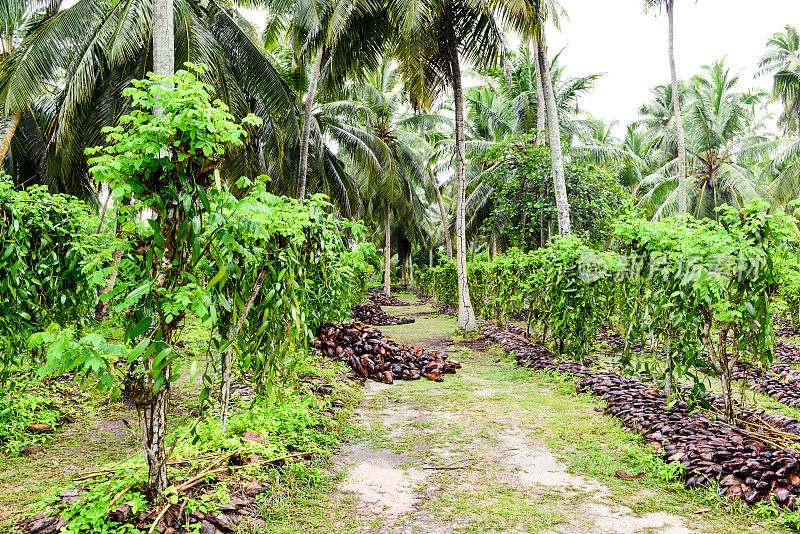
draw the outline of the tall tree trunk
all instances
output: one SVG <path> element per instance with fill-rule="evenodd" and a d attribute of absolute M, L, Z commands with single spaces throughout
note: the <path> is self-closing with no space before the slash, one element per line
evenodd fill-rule
<path fill-rule="evenodd" d="M 444 208 L 443 199 L 438 184 L 433 183 L 436 189 L 437 201 L 441 219 L 442 220 L 445 245 L 448 261 L 452 261 L 452 248 L 451 237 L 449 231 L 449 219 Z M 428 171 L 431 175 L 431 180 L 433 180 L 432 172 L 429 168 Z"/>
<path fill-rule="evenodd" d="M 169 376 L 171 371 L 168 367 L 163 370 L 167 379 L 157 391 L 153 391 L 153 375 L 148 373 L 143 392 L 136 401 L 145 456 L 148 467 L 148 487 L 154 496 L 161 497 L 167 486 L 167 456 L 165 448 L 166 416 L 169 393 Z M 173 0 L 153 0 L 152 8 L 153 40 L 153 73 L 159 76 L 170 76 L 174 74 L 174 41 Z M 169 327 L 162 322 L 161 338 L 168 344 L 172 337 L 171 332 L 162 330 Z M 155 354 L 147 364 L 147 369 L 153 369 Z M 157 106 L 154 111 L 157 116 L 163 115 L 163 109 Z M 158 275 L 162 279 L 170 267 L 163 266 L 164 271 Z M 170 212 L 175 213 L 177 209 L 173 208 Z M 163 280 L 159 280 L 158 284 L 164 284 Z"/>
<path fill-rule="evenodd" d="M 430 248 L 429 251 L 429 268 L 433 268 L 434 257 L 433 248 Z"/>
<path fill-rule="evenodd" d="M 109 203 L 112 196 L 111 192 L 109 187 L 106 199 L 103 205 L 99 219 L 98 226 L 95 233 L 99 234 L 101 231 L 107 214 L 108 208 Z M 102 183 L 101 185 L 101 192 L 102 190 Z"/>
<path fill-rule="evenodd" d="M 447 216 L 446 215 L 439 185 L 434 178 L 432 170 L 428 166 L 427 170 L 431 186 L 436 191 L 437 201 L 443 226 L 443 233 L 448 257 L 448 261 L 452 260 L 452 246 L 448 229 L 449 225 Z M 426 133 L 424 124 L 421 124 L 420 129 L 420 134 L 424 141 L 426 139 Z"/>
<path fill-rule="evenodd" d="M 668 19 L 668 51 L 675 121 L 676 137 L 678 153 L 678 210 L 679 214 L 685 213 L 687 208 L 686 173 L 686 159 L 685 144 L 683 126 L 678 89 L 678 83 L 674 53 L 674 0 L 668 0 L 666 7 Z"/>
<path fill-rule="evenodd" d="M 11 114 L 6 121 L 5 129 L 4 129 L 2 141 L 0 144 L 0 164 L 3 161 L 10 147 L 11 142 L 21 118 L 21 111 L 18 110 Z"/>
<path fill-rule="evenodd" d="M 160 496 L 167 487 L 167 456 L 164 442 L 166 431 L 166 416 L 169 393 L 168 385 L 166 383 L 154 394 L 151 389 L 146 396 L 146 402 L 142 397 L 137 398 L 136 406 L 139 420 L 139 427 L 143 450 L 148 469 L 148 484 L 153 496 Z M 147 380 L 146 388 L 152 387 L 152 382 Z M 170 369 L 167 368 L 165 371 L 169 377 Z"/>
<path fill-rule="evenodd" d="M 222 364 L 222 377 L 220 401 L 220 424 L 223 437 L 227 432 L 229 407 L 230 401 L 230 394 L 232 378 L 232 370 L 233 340 L 239 333 L 262 287 L 266 273 L 266 269 L 263 266 L 259 271 L 257 278 L 251 290 L 249 297 L 245 304 L 235 325 L 231 325 L 228 334 L 228 339 L 232 343 L 225 352 Z"/>
<path fill-rule="evenodd" d="M 465 197 L 466 190 L 465 159 L 464 101 L 461 70 L 457 43 L 454 28 L 454 17 L 452 6 L 449 2 L 445 8 L 445 29 L 449 53 L 451 81 L 454 95 L 455 111 L 455 129 L 456 191 L 456 244 L 458 291 L 458 326 L 465 331 L 474 331 L 477 327 L 476 317 L 471 301 L 468 288 L 466 256 L 467 252 L 466 248 Z"/>
<path fill-rule="evenodd" d="M 153 30 L 153 73 L 159 76 L 170 76 L 174 74 L 174 65 L 175 61 L 174 44 L 173 0 L 153 0 L 153 6 L 152 20 Z M 160 115 L 160 110 L 157 110 L 155 114 Z"/>
<path fill-rule="evenodd" d="M 541 143 L 541 141 L 546 139 L 544 132 L 546 128 L 546 108 L 541 73 L 541 69 L 539 65 L 539 51 L 537 46 L 529 45 L 532 51 L 532 55 L 535 63 L 537 107 L 536 128 L 536 135 L 537 143 Z"/>
<path fill-rule="evenodd" d="M 390 215 L 390 207 L 388 202 L 384 202 L 384 219 L 385 241 L 384 264 L 385 262 L 384 281 L 384 292 L 387 296 L 391 294 L 391 238 Z"/>
<path fill-rule="evenodd" d="M 311 122 L 311 114 L 315 99 L 323 54 L 323 47 L 319 46 L 317 52 L 309 81 L 309 86 L 304 105 L 304 119 L 301 143 L 299 168 L 298 179 L 298 199 L 303 200 L 305 196 L 306 190 L 310 136 Z"/>
<path fill-rule="evenodd" d="M 536 43 L 538 49 L 537 60 L 540 70 L 549 135 L 551 162 L 559 230 L 560 236 L 567 236 L 571 234 L 570 210 L 566 189 L 557 105 L 555 99 L 547 56 L 544 29 Z"/>

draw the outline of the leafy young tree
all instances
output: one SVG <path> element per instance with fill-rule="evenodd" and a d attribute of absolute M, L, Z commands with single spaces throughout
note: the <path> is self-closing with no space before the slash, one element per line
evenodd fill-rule
<path fill-rule="evenodd" d="M 132 197 L 155 214 L 157 218 L 147 221 L 153 233 L 140 244 L 146 251 L 144 269 L 125 278 L 134 281 L 121 292 L 127 294 L 118 307 L 133 309 L 125 338 L 133 346 L 128 359 L 135 362 L 133 394 L 138 414 L 142 444 L 148 467 L 148 481 L 153 497 L 160 497 L 167 487 L 165 435 L 167 403 L 170 385 L 179 375 L 179 361 L 173 343 L 175 330 L 188 312 L 204 319 L 214 314 L 211 300 L 194 267 L 202 258 L 200 236 L 204 228 L 202 214 L 210 209 L 206 190 L 213 184 L 213 172 L 227 146 L 241 145 L 246 134 L 221 102 L 211 100 L 211 87 L 200 82 L 194 74 L 181 70 L 173 77 L 152 76 L 149 80 L 138 81 L 123 93 L 132 100 L 133 111 L 122 118 L 120 125 L 109 129 L 109 145 L 92 150 L 91 171 L 96 177 L 111 184 L 117 198 Z M 255 117 L 245 119 L 246 124 L 257 125 Z"/>
<path fill-rule="evenodd" d="M 557 209 L 550 172 L 551 167 L 547 148 L 537 144 L 534 135 L 525 135 L 508 140 L 495 146 L 486 156 L 490 163 L 495 163 L 491 174 L 493 211 L 484 224 L 492 228 L 502 242 L 508 247 L 518 247 L 525 251 L 546 246 L 557 229 Z M 566 183 L 571 202 L 572 211 L 571 215 L 576 231 L 581 233 L 594 243 L 602 243 L 610 234 L 611 222 L 633 203 L 633 198 L 618 185 L 614 175 L 590 162 L 573 157 L 565 165 Z"/>

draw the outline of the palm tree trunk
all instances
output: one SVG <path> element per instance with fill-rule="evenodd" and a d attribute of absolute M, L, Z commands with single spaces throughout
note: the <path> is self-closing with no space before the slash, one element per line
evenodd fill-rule
<path fill-rule="evenodd" d="M 451 73 L 451 80 L 455 104 L 455 146 L 456 174 L 456 244 L 458 291 L 458 326 L 465 331 L 473 331 L 478 327 L 468 288 L 466 257 L 465 214 L 465 196 L 466 190 L 465 159 L 464 98 L 458 48 L 454 28 L 454 17 L 452 6 L 449 2 L 445 8 L 445 27 Z"/>
<path fill-rule="evenodd" d="M 298 179 L 298 198 L 302 201 L 305 196 L 306 190 L 311 121 L 311 114 L 315 99 L 320 72 L 323 53 L 323 48 L 321 45 L 317 51 L 309 82 L 309 86 L 304 105 L 304 119 L 301 143 L 300 157 Z"/>
<path fill-rule="evenodd" d="M 429 166 L 427 170 L 431 186 L 435 189 L 437 198 L 438 205 L 443 226 L 443 231 L 448 257 L 448 261 L 452 260 L 452 247 L 448 230 L 448 223 L 439 186 L 436 181 Z M 420 124 L 420 134 L 423 140 L 426 141 L 426 133 L 424 124 Z"/>
<path fill-rule="evenodd" d="M 571 234 L 570 210 L 566 189 L 558 114 L 547 56 L 544 29 L 536 43 L 538 49 L 537 60 L 540 70 L 549 135 L 551 163 L 560 236 L 567 236 Z"/>
<path fill-rule="evenodd" d="M 388 202 L 384 202 L 384 219 L 385 241 L 384 261 L 385 265 L 384 280 L 384 292 L 387 296 L 391 294 L 391 238 L 390 215 L 390 207 Z"/>
<path fill-rule="evenodd" d="M 442 196 L 438 186 L 436 186 L 437 201 L 443 226 L 443 230 L 445 245 L 447 252 L 448 261 L 452 261 L 452 245 L 449 230 L 449 221 L 446 213 L 444 207 Z M 431 172 L 429 168 L 429 173 Z"/>
<path fill-rule="evenodd" d="M 8 117 L 3 135 L 2 141 L 0 144 L 0 164 L 3 161 L 10 147 L 11 142 L 21 118 L 21 111 L 17 110 Z"/>
<path fill-rule="evenodd" d="M 539 52 L 537 46 L 530 46 L 535 63 L 536 85 L 537 105 L 536 130 L 537 144 L 542 139 L 546 138 L 543 132 L 546 130 L 546 120 L 545 103 L 541 73 L 541 69 L 539 65 Z"/>
<path fill-rule="evenodd" d="M 109 202 L 112 196 L 111 192 L 109 187 L 106 199 L 103 205 L 101 212 L 97 229 L 95 233 L 98 234 L 101 232 L 107 213 Z M 101 190 L 102 192 L 102 187 Z"/>
<path fill-rule="evenodd" d="M 666 7 L 668 19 L 668 50 L 675 121 L 677 147 L 678 151 L 678 208 L 679 214 L 685 213 L 687 208 L 686 173 L 686 156 L 684 135 L 682 118 L 674 53 L 674 0 L 668 0 Z"/>

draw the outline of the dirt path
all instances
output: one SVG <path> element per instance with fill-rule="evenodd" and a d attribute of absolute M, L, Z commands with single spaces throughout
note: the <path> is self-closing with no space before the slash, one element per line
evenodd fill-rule
<path fill-rule="evenodd" d="M 575 396 L 573 385 L 551 376 L 516 368 L 509 359 L 489 351 L 481 340 L 453 342 L 454 319 L 430 314 L 427 306 L 407 308 L 387 308 L 388 313 L 416 316 L 416 324 L 380 328 L 396 339 L 413 345 L 447 350 L 465 366 L 457 376 L 447 376 L 445 382 L 403 382 L 390 386 L 369 381 L 357 413 L 351 438 L 333 461 L 341 476 L 335 501 L 340 505 L 338 513 L 347 515 L 347 529 L 341 529 L 342 518 L 331 518 L 324 532 L 404 533 L 474 533 L 503 532 L 590 533 L 648 533 L 681 534 L 700 532 L 763 532 L 767 529 L 738 514 L 716 509 L 718 501 L 709 494 L 690 493 L 674 482 L 669 483 L 650 454 L 613 420 L 598 414 L 598 400 Z M 647 473 L 642 480 L 625 480 L 616 475 L 617 470 Z"/>

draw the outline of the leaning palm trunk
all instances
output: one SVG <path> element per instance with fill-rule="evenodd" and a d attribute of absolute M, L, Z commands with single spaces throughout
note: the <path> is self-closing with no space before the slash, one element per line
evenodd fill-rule
<path fill-rule="evenodd" d="M 675 120 L 676 137 L 678 156 L 678 210 L 680 214 L 685 213 L 687 208 L 686 173 L 686 155 L 682 116 L 680 105 L 680 100 L 678 90 L 678 85 L 674 52 L 674 0 L 668 0 L 666 7 L 668 19 L 668 51 L 671 79 L 672 94 Z"/>
<path fill-rule="evenodd" d="M 390 215 L 390 207 L 387 201 L 384 205 L 384 220 L 385 240 L 384 263 L 385 261 L 384 282 L 384 292 L 387 296 L 391 294 L 391 238 Z"/>
<path fill-rule="evenodd" d="M 559 232 L 561 236 L 567 236 L 571 234 L 570 210 L 566 188 L 558 114 L 547 57 L 544 29 L 536 42 L 537 48 L 537 63 L 539 67 L 549 133 L 551 162 L 555 195 Z"/>
<path fill-rule="evenodd" d="M 541 69 L 539 63 L 539 53 L 538 46 L 531 46 L 532 53 L 535 64 L 536 95 L 537 97 L 536 138 L 538 143 L 540 142 L 540 138 L 545 138 L 544 133 L 546 126 L 546 121 L 545 102 L 543 89 L 542 78 L 540 73 Z"/>
<path fill-rule="evenodd" d="M 232 357 L 234 348 L 233 341 L 240 331 L 262 287 L 267 270 L 263 267 L 259 269 L 259 273 L 246 303 L 235 325 L 231 325 L 228 334 L 228 339 L 231 344 L 227 349 L 223 357 L 222 368 L 222 377 L 220 401 L 220 425 L 223 437 L 227 432 L 231 385 L 232 379 Z"/>
<path fill-rule="evenodd" d="M 16 111 L 8 117 L 0 146 L 0 164 L 3 161 L 10 147 L 11 142 L 21 118 L 21 111 Z"/>
<path fill-rule="evenodd" d="M 458 47 L 453 26 L 454 20 L 452 5 L 448 3 L 445 8 L 446 26 L 445 32 L 449 50 L 449 56 L 455 105 L 455 138 L 456 182 L 456 244 L 458 291 L 458 326 L 465 331 L 473 331 L 478 327 L 468 288 L 466 259 L 465 210 L 466 199 L 465 152 L 466 152 L 464 122 L 464 101 Z"/>
<path fill-rule="evenodd" d="M 438 187 L 434 184 L 436 188 L 437 201 L 443 226 L 443 230 L 445 245 L 447 252 L 448 261 L 452 261 L 452 246 L 449 229 L 449 221 L 445 211 L 441 193 Z M 429 168 L 429 173 L 431 172 Z"/>
<path fill-rule="evenodd" d="M 317 51 L 309 83 L 308 91 L 304 105 L 304 119 L 301 143 L 299 168 L 298 179 L 298 199 L 303 200 L 305 196 L 306 190 L 311 122 L 311 112 L 314 104 L 321 67 L 323 52 L 323 48 L 321 45 Z"/>

